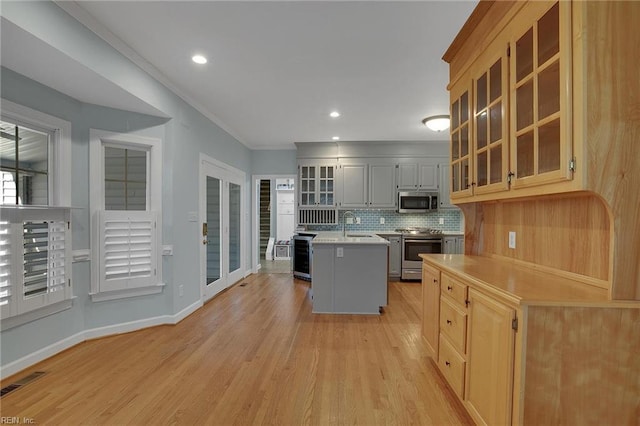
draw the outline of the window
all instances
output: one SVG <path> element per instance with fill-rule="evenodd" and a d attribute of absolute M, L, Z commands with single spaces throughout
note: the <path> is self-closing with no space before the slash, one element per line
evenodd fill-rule
<path fill-rule="evenodd" d="M 2 111 L 0 119 L 0 202 L 2 210 L 0 222 L 0 316 L 3 330 L 34 320 L 70 307 L 72 295 L 71 280 L 71 232 L 69 200 L 70 194 L 71 127 L 69 122 L 2 100 Z"/>
<path fill-rule="evenodd" d="M 91 171 L 91 206 L 93 227 L 92 299 L 96 301 L 157 293 L 162 290 L 161 270 L 160 228 L 158 212 L 161 208 L 161 140 L 129 134 L 117 134 L 91 129 L 90 161 Z"/>

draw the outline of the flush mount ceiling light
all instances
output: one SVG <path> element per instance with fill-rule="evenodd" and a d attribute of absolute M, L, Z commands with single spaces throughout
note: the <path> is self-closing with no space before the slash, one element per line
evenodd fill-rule
<path fill-rule="evenodd" d="M 329 115 L 331 116 L 329 117 L 336 118 L 340 117 L 341 114 L 337 111 L 332 111 Z"/>
<path fill-rule="evenodd" d="M 334 136 L 333 135 L 332 140 L 336 141 L 340 139 L 340 137 L 338 136 Z"/>
<path fill-rule="evenodd" d="M 445 130 L 450 127 L 450 117 L 447 115 L 437 115 L 435 116 L 431 116 L 426 118 L 422 120 L 422 123 L 431 130 L 438 132 Z"/>
<path fill-rule="evenodd" d="M 192 57 L 192 61 L 196 63 L 196 64 L 200 64 L 200 65 L 208 63 L 207 62 L 207 58 L 202 55 L 197 54 Z"/>

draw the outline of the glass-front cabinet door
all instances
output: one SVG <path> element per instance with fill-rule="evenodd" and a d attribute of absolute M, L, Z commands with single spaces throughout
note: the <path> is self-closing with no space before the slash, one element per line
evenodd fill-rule
<path fill-rule="evenodd" d="M 474 193 L 478 194 L 508 190 L 508 132 L 506 114 L 508 90 L 508 59 L 505 48 L 499 57 L 489 62 L 490 66 L 481 71 L 479 75 L 474 79 L 474 133 L 473 141 L 474 147 Z"/>
<path fill-rule="evenodd" d="M 299 167 L 299 196 L 299 205 L 302 207 L 309 207 L 313 206 L 320 207 L 328 207 L 335 206 L 335 165 L 300 164 Z"/>
<path fill-rule="evenodd" d="M 472 172 L 470 114 L 470 91 L 468 85 L 461 85 L 458 87 L 453 87 L 451 93 L 451 175 L 451 199 L 461 198 L 472 195 L 473 189 L 471 180 Z"/>
<path fill-rule="evenodd" d="M 511 171 L 514 175 L 512 182 L 513 188 L 524 187 L 565 180 L 572 178 L 570 166 L 572 147 L 569 122 L 570 70 L 570 2 L 542 3 L 533 2 L 532 6 L 539 17 L 532 26 L 530 25 L 511 42 L 511 86 L 512 94 L 511 117 L 512 132 L 511 145 Z"/>

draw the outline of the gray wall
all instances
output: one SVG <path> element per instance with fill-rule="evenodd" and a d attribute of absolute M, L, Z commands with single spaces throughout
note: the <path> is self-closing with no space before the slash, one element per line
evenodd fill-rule
<path fill-rule="evenodd" d="M 297 168 L 296 149 L 289 150 L 251 150 L 251 167 L 253 175 L 297 175 Z M 275 186 L 275 182 L 271 184 Z"/>
<path fill-rule="evenodd" d="M 114 49 L 51 2 L 9 2 L 6 7 L 3 2 L 3 16 L 45 40 L 55 48 L 129 91 L 171 118 L 156 117 L 83 103 L 5 68 L 1 69 L 0 91 L 5 99 L 66 120 L 72 123 L 72 206 L 82 208 L 73 212 L 73 250 L 90 249 L 89 214 L 89 128 L 119 132 L 129 132 L 163 139 L 163 145 L 163 244 L 173 245 L 175 255 L 163 258 L 163 278 L 166 286 L 161 294 L 95 303 L 90 300 L 90 262 L 82 262 L 73 264 L 74 300 L 72 309 L 2 332 L 1 357 L 2 366 L 83 331 L 177 313 L 200 301 L 199 224 L 188 220 L 189 212 L 198 212 L 198 155 L 202 153 L 246 172 L 245 201 L 246 211 L 250 212 L 250 184 L 252 157 L 250 150 L 118 53 Z M 244 238 L 245 250 L 244 267 L 249 268 L 251 264 L 251 225 L 248 214 L 243 217 L 246 231 Z M 184 296 L 178 296 L 178 285 L 184 285 Z M 295 150 L 290 166 L 295 170 Z"/>

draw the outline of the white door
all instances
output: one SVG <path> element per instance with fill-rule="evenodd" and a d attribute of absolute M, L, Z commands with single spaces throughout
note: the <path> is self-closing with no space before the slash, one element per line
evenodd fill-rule
<path fill-rule="evenodd" d="M 201 246 L 201 277 L 203 301 L 207 300 L 239 280 L 243 277 L 242 264 L 242 222 L 241 218 L 243 186 L 244 178 L 241 173 L 206 160 L 202 160 L 200 167 L 200 200 Z"/>

